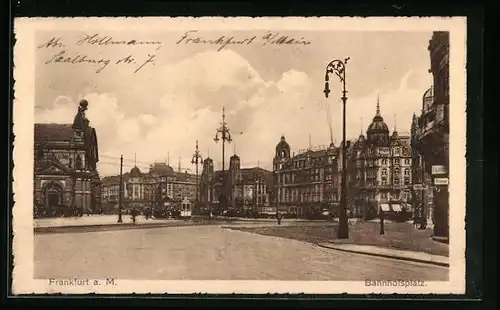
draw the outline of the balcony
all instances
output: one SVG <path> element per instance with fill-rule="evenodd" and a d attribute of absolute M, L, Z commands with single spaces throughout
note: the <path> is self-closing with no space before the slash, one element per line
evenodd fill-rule
<path fill-rule="evenodd" d="M 377 183 L 376 187 L 380 189 L 389 189 L 393 188 L 394 185 L 388 183 L 384 184 L 380 183 Z"/>

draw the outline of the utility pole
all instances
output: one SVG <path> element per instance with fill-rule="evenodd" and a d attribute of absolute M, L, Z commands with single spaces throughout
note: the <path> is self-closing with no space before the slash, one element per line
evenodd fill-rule
<path fill-rule="evenodd" d="M 119 202 L 118 219 L 118 223 L 122 223 L 122 208 L 123 190 L 123 155 L 121 155 L 120 160 L 120 174 L 119 193 Z"/>
<path fill-rule="evenodd" d="M 253 213 L 256 218 L 258 210 L 257 206 L 258 200 L 257 195 L 258 181 L 257 177 L 258 179 L 257 173 L 254 178 L 254 182 L 253 199 Z"/>

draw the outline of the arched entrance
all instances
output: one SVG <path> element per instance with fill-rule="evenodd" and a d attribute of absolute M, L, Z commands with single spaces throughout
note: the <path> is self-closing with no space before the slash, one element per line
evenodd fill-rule
<path fill-rule="evenodd" d="M 45 210 L 46 208 L 48 214 L 51 215 L 57 210 L 57 207 L 63 204 L 63 190 L 62 186 L 57 183 L 53 182 L 49 182 L 45 187 L 44 191 L 45 201 Z"/>

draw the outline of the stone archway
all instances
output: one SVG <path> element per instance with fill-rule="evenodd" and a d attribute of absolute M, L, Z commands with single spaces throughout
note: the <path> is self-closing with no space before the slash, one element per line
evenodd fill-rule
<path fill-rule="evenodd" d="M 48 182 L 44 187 L 43 191 L 44 197 L 44 202 L 43 200 L 44 207 L 50 217 L 57 209 L 61 205 L 64 203 L 63 198 L 64 189 L 59 183 L 55 182 Z"/>

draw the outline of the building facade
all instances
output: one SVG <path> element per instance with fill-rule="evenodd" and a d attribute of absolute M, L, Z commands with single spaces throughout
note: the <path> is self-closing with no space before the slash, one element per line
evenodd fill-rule
<path fill-rule="evenodd" d="M 218 170 L 214 172 L 213 160 L 208 158 L 204 160 L 200 183 L 200 197 L 201 205 L 206 211 L 211 210 L 215 213 L 226 211 L 252 212 L 261 214 L 270 213 L 274 214 L 270 204 L 270 194 L 272 178 L 272 172 L 258 167 L 248 168 L 241 168 L 241 161 L 239 156 L 235 154 L 230 159 L 229 169 L 224 171 Z"/>
<path fill-rule="evenodd" d="M 415 116 L 413 122 L 413 142 L 421 162 L 418 168 L 422 170 L 422 186 L 426 189 L 420 197 L 415 197 L 423 203 L 426 217 L 431 217 L 434 224 L 434 236 L 449 238 L 449 191 L 448 187 L 449 169 L 449 45 L 449 32 L 438 31 L 433 33 L 428 47 L 430 58 L 430 72 L 433 76 L 433 86 L 424 93 L 421 115 Z"/>
<path fill-rule="evenodd" d="M 290 146 L 283 135 L 276 147 L 273 165 L 274 187 L 273 204 L 277 206 L 281 212 L 290 214 L 297 217 L 306 217 L 318 214 L 325 210 L 333 210 L 338 206 L 340 199 L 339 149 L 332 144 L 328 147 L 316 149 L 309 149 L 301 152 L 297 155 L 291 154 Z"/>
<path fill-rule="evenodd" d="M 135 165 L 130 172 L 126 173 L 122 176 L 124 193 L 123 196 L 123 204 L 124 208 L 133 208 L 142 209 L 146 207 L 171 207 L 175 209 L 187 201 L 194 203 L 196 196 L 197 179 L 196 176 L 185 172 L 174 171 L 173 168 L 164 163 L 157 163 L 151 165 L 149 171 L 144 173 Z M 120 180 L 119 176 L 106 177 L 102 181 L 102 199 L 104 204 L 109 208 L 114 209 L 118 208 Z"/>
<path fill-rule="evenodd" d="M 347 142 L 348 170 L 348 191 L 347 196 L 348 208 L 353 216 L 365 216 L 378 214 L 380 210 L 387 213 L 404 211 L 412 212 L 411 198 L 412 186 L 412 152 L 410 135 L 399 134 L 395 127 L 392 136 L 380 112 L 380 103 L 377 98 L 376 113 L 366 132 L 366 137 L 362 134 L 352 143 Z"/>
<path fill-rule="evenodd" d="M 100 182 L 96 164 L 99 160 L 96 130 L 89 125 L 89 120 L 84 116 L 89 104 L 86 100 L 81 100 L 73 124 L 35 124 L 34 138 L 34 212 L 35 216 L 66 216 L 100 212 L 101 204 Z"/>

